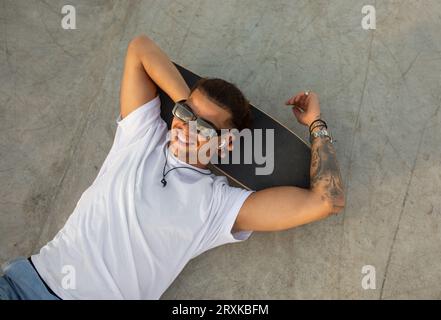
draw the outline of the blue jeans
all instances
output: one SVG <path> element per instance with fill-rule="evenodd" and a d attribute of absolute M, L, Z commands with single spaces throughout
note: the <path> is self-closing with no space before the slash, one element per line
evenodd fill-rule
<path fill-rule="evenodd" d="M 0 279 L 0 300 L 59 300 L 56 296 L 52 295 L 46 288 L 35 269 L 32 266 L 29 261 L 25 258 L 20 257 L 9 262 L 3 267 L 4 275 Z"/>

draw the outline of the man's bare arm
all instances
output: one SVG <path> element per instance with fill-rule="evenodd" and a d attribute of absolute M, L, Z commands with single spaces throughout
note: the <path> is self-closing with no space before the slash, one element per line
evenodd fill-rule
<path fill-rule="evenodd" d="M 185 81 L 175 66 L 165 52 L 151 39 L 145 35 L 141 35 L 132 40 L 131 45 L 135 45 L 138 56 L 140 59 L 145 70 L 152 80 L 175 102 L 179 100 L 188 98 L 190 90 Z"/>
<path fill-rule="evenodd" d="M 331 209 L 331 213 L 338 213 L 344 208 L 345 200 L 343 183 L 334 147 L 327 137 L 318 137 L 313 140 L 311 148 L 311 160 L 310 173 L 311 189 L 321 195 L 322 200 L 330 204 Z M 317 128 L 315 132 L 321 128 Z"/>
<path fill-rule="evenodd" d="M 341 212 L 345 205 L 345 200 L 343 184 L 334 148 L 332 144 L 327 137 L 317 137 L 312 141 L 311 152 L 310 179 L 311 183 L 309 190 L 292 186 L 274 187 L 258 191 L 250 195 L 244 203 L 233 226 L 233 231 L 245 230 L 266 231 L 284 230 L 325 218 L 331 214 Z M 309 96 L 300 93 L 286 102 L 290 105 L 298 105 L 303 111 L 292 109 L 299 122 L 307 126 L 320 117 L 320 110 L 317 96 L 313 93 Z M 317 128 L 312 131 L 321 129 Z"/>
<path fill-rule="evenodd" d="M 154 98 L 157 94 L 157 86 L 160 88 L 175 102 L 182 99 L 187 99 L 190 93 L 190 89 L 181 75 L 175 66 L 168 57 L 155 42 L 145 35 L 140 35 L 131 40 L 128 46 L 125 62 L 124 72 L 121 87 L 121 114 L 123 118 L 143 104 Z"/>

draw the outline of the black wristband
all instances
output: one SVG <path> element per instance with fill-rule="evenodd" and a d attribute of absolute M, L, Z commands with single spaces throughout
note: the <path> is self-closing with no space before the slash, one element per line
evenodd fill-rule
<path fill-rule="evenodd" d="M 327 130 L 327 125 L 325 124 L 318 124 L 314 126 L 313 126 L 310 131 L 310 134 L 312 134 L 313 130 L 318 127 L 325 127 Z"/>
<path fill-rule="evenodd" d="M 320 119 L 317 119 L 313 121 L 309 126 L 309 131 L 311 131 L 311 126 L 312 128 L 313 124 L 319 121 L 324 123 L 326 126 L 326 122 L 324 120 Z"/>
<path fill-rule="evenodd" d="M 324 125 L 327 129 L 327 125 L 325 121 L 321 119 L 317 119 L 315 120 L 310 124 L 309 129 L 310 135 L 312 131 L 312 130 L 316 127 L 312 128 L 313 124 L 319 121 L 323 123 L 322 125 Z"/>

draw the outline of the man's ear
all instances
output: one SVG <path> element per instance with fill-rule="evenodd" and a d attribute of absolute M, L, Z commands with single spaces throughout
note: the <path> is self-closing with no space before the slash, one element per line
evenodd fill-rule
<path fill-rule="evenodd" d="M 235 137 L 233 133 L 231 132 L 229 133 L 228 133 L 226 137 L 227 141 L 227 147 L 228 151 L 232 151 L 233 149 L 233 143 L 235 139 Z"/>

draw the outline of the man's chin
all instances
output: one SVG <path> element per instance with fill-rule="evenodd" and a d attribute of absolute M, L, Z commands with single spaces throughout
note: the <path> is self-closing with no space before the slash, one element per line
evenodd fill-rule
<path fill-rule="evenodd" d="M 178 142 L 174 142 L 170 143 L 170 150 L 173 154 L 176 157 L 182 161 L 187 162 L 188 164 L 189 160 L 190 150 L 194 151 L 197 155 L 197 150 L 198 149 L 194 150 L 195 148 L 193 147 L 189 148 L 189 146 L 186 146 L 182 145 Z"/>

